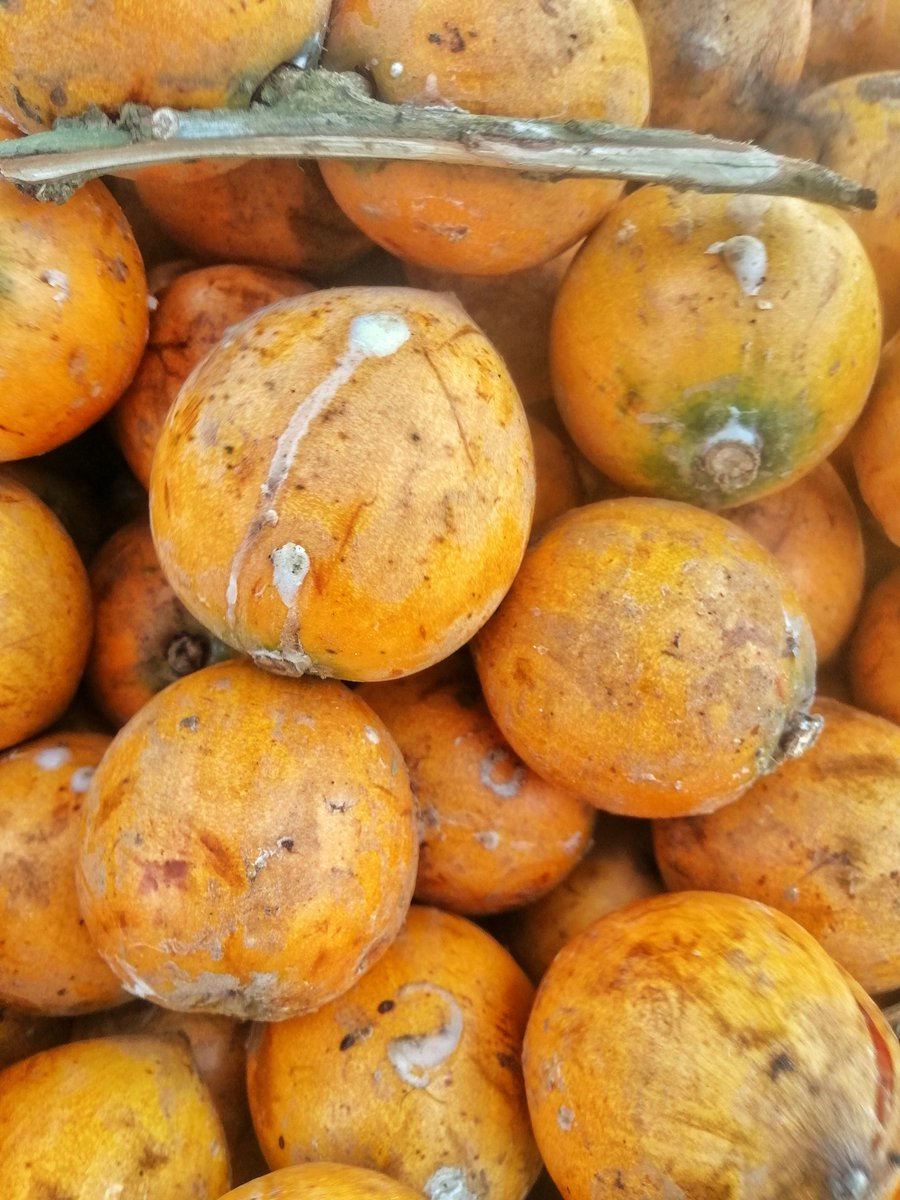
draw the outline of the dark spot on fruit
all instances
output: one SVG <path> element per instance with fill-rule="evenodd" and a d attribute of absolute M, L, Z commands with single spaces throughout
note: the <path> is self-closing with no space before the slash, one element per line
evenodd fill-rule
<path fill-rule="evenodd" d="M 385 1014 L 393 1010 L 395 1006 L 395 1001 L 387 999 L 379 1003 L 377 1010 L 379 1014 Z"/>
<path fill-rule="evenodd" d="M 18 87 L 13 87 L 13 95 L 18 108 L 33 121 L 41 121 L 41 113 L 25 99 Z"/>
<path fill-rule="evenodd" d="M 50 99 L 53 104 L 58 107 L 64 106 L 67 102 L 67 94 L 65 88 L 61 85 L 57 84 L 50 92 Z"/>
<path fill-rule="evenodd" d="M 769 1076 L 773 1081 L 777 1079 L 780 1074 L 793 1072 L 796 1068 L 793 1060 L 789 1054 L 785 1052 L 780 1052 L 771 1059 L 769 1066 Z"/>
<path fill-rule="evenodd" d="M 500 1066 L 506 1069 L 516 1072 L 520 1071 L 520 1064 L 515 1055 L 503 1052 L 497 1052 L 496 1057 Z"/>
<path fill-rule="evenodd" d="M 281 1134 L 278 1139 L 278 1144 L 280 1149 L 285 1149 L 285 1139 Z"/>

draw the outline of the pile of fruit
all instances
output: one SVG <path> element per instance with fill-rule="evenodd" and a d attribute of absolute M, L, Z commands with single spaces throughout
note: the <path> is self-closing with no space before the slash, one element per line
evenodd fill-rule
<path fill-rule="evenodd" d="M 92 180 L 55 205 L 0 180 L 0 1190 L 2 1200 L 333 1200 L 897 1200 L 900 1190 L 900 796 L 900 0 L 452 0 L 258 0 L 254 3 L 0 0 L 0 140 L 16 139 L 91 110 L 247 108 L 275 69 L 353 72 L 384 103 L 523 118 L 649 124 L 746 140 L 825 165 L 878 190 L 874 212 L 840 211 L 805 199 L 402 159 L 199 159 Z"/>

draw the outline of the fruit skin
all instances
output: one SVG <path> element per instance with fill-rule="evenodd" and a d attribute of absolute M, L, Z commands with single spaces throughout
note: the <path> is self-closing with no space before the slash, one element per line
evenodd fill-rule
<path fill-rule="evenodd" d="M 162 21 L 158 7 L 147 0 L 111 0 L 100 8 L 91 0 L 69 0 L 63 7 L 50 0 L 0 6 L 0 110 L 25 131 L 47 128 L 60 116 L 77 116 L 93 105 L 115 114 L 125 102 L 178 108 L 246 107 L 257 85 L 275 66 L 294 57 L 306 40 L 324 28 L 329 8 L 327 0 L 258 0 L 252 5 L 228 6 L 213 0 L 170 0 Z"/>
<path fill-rule="evenodd" d="M 846 656 L 851 693 L 855 704 L 892 722 L 900 723 L 900 681 L 897 668 L 900 663 L 900 628 L 897 623 L 900 606 L 900 567 L 896 567 L 872 587 L 865 597 L 857 624 L 847 650 Z"/>
<path fill-rule="evenodd" d="M 884 345 L 876 379 L 867 404 L 849 439 L 852 462 L 861 495 L 886 536 L 896 545 L 900 545 L 900 471 L 895 450 L 900 434 L 900 331 Z"/>
<path fill-rule="evenodd" d="M 854 501 L 830 462 L 823 462 L 808 474 L 786 488 L 722 514 L 746 530 L 775 555 L 797 594 L 811 626 L 816 645 L 817 661 L 820 666 L 832 660 L 844 644 L 854 625 L 863 594 L 866 567 L 862 530 Z"/>
<path fill-rule="evenodd" d="M 130 381 L 145 346 L 148 324 L 146 281 L 138 247 L 121 211 L 104 184 L 91 180 L 63 205 L 43 203 L 20 192 L 9 183 L 0 182 L 0 379 L 0 462 L 45 453 L 80 434 L 107 412 Z"/>
<path fill-rule="evenodd" d="M 894 0 L 813 0 L 811 37 L 801 85 L 823 83 L 864 72 L 894 69 L 900 61 L 900 2 Z"/>
<path fill-rule="evenodd" d="M 63 714 L 75 694 L 88 654 L 92 629 L 91 595 L 87 575 L 73 542 L 53 513 L 31 491 L 0 471 L 0 578 L 4 579 L 5 596 L 0 611 L 0 749 L 7 748 L 40 732 Z"/>
<path fill-rule="evenodd" d="M 313 160 L 254 159 L 230 171 L 198 181 L 139 174 L 135 182 L 141 202 L 165 232 L 201 260 L 238 263 L 302 272 L 315 278 L 326 277 L 353 263 L 373 247 L 371 241 L 340 210 L 326 187 L 317 164 Z"/>
<path fill-rule="evenodd" d="M 900 147 L 900 119 L 897 101 L 900 96 L 900 72 L 894 70 L 855 75 L 835 81 L 804 96 L 766 133 L 765 144 L 778 152 L 810 159 L 863 183 L 877 192 L 877 205 L 873 210 L 847 209 L 839 216 L 858 236 L 874 269 L 883 307 L 883 338 L 891 338 L 900 326 L 900 172 L 898 154 Z"/>
<path fill-rule="evenodd" d="M 422 1200 L 421 1194 L 388 1177 L 369 1169 L 341 1164 L 317 1162 L 285 1167 L 258 1178 L 228 1193 L 220 1200 Z"/>
<path fill-rule="evenodd" d="M 151 525 L 161 566 L 184 605 L 214 634 L 269 670 L 369 681 L 399 676 L 430 666 L 463 645 L 496 608 L 518 569 L 530 533 L 535 483 L 533 452 L 524 409 L 500 357 L 452 298 L 406 288 L 347 287 L 283 301 L 241 323 L 191 375 L 170 413 L 154 461 L 150 492 Z"/>
<path fill-rule="evenodd" d="M 129 466 L 146 489 L 149 485 L 153 455 L 167 414 L 186 376 L 226 334 L 227 329 L 257 310 L 286 297 L 311 291 L 312 285 L 292 274 L 265 268 L 228 264 L 183 272 L 155 293 L 156 306 L 151 314 L 148 344 L 134 378 L 109 414 L 110 428 Z"/>
<path fill-rule="evenodd" d="M 9 932 L 0 942 L 0 1003 L 47 1016 L 65 1016 L 109 1008 L 127 1001 L 119 980 L 100 958 L 81 921 L 75 888 L 74 869 L 77 855 L 80 811 L 88 782 L 112 739 L 99 733 L 53 734 L 24 743 L 0 756 L 0 926 Z"/>
<path fill-rule="evenodd" d="M 623 815 L 663 817 L 709 811 L 732 800 L 787 755 L 802 752 L 819 728 L 806 714 L 813 695 L 815 655 L 810 627 L 775 559 L 748 534 L 716 514 L 672 501 L 625 497 L 576 508 L 558 518 L 532 547 L 500 609 L 472 641 L 475 662 L 491 714 L 518 755 L 542 776 L 606 809 Z"/>
<path fill-rule="evenodd" d="M 7 1200 L 33 1200 L 38 1196 L 65 1196 L 75 1200 L 92 1200 L 117 1194 L 137 1200 L 217 1200 L 229 1186 L 229 1164 L 223 1129 L 208 1091 L 194 1067 L 186 1041 L 176 1036 L 140 1036 L 134 1035 L 78 1041 L 41 1052 L 0 1072 L 0 1190 Z"/>
<path fill-rule="evenodd" d="M 355 691 L 378 713 L 394 737 L 408 765 L 410 781 L 419 809 L 422 829 L 415 899 L 470 916 L 517 908 L 553 888 L 575 866 L 589 845 L 596 810 L 583 800 L 542 779 L 522 763 L 511 750 L 488 712 L 468 655 L 459 654 L 459 671 L 451 678 L 423 686 L 422 672 L 400 680 L 362 685 Z"/>
<path fill-rule="evenodd" d="M 142 518 L 122 525 L 98 551 L 91 563 L 89 573 L 95 610 L 94 635 L 85 673 L 85 683 L 95 705 L 116 729 L 120 727 L 159 691 L 192 671 L 233 656 L 233 651 L 211 635 L 180 603 L 162 572 L 153 545 L 148 519 Z"/>
<path fill-rule="evenodd" d="M 647 185 L 623 198 L 582 246 L 558 291 L 551 333 L 551 362 L 557 406 L 577 448 L 599 469 L 631 492 L 664 496 L 712 508 L 730 507 L 781 489 L 815 467 L 841 441 L 861 411 L 877 368 L 881 334 L 880 303 L 874 273 L 860 240 L 840 215 L 807 201 L 776 197 L 706 195 Z"/>
<path fill-rule="evenodd" d="M 524 1065 L 530 1112 L 545 1163 L 567 1200 L 653 1200 L 684 1195 L 696 1200 L 780 1200 L 784 1197 L 891 1196 L 900 1178 L 900 1045 L 874 1003 L 805 930 L 783 914 L 744 898 L 705 892 L 687 892 L 641 900 L 600 919 L 560 951 L 540 985 L 525 1035 Z"/>
<path fill-rule="evenodd" d="M 468 112 L 523 117 L 608 120 L 638 126 L 645 122 L 649 106 L 650 72 L 642 29 L 631 0 L 567 0 L 511 6 L 476 0 L 339 0 L 333 5 L 323 62 L 331 70 L 362 70 L 371 78 L 377 98 L 390 104 L 453 105 Z M 340 206 L 373 240 L 400 257 L 435 269 L 475 275 L 507 274 L 546 262 L 580 240 L 597 222 L 623 190 L 619 181 L 535 178 L 533 172 L 425 163 L 323 159 L 322 175 Z"/>
<path fill-rule="evenodd" d="M 514 960 L 493 938 L 471 922 L 438 909 L 413 906 L 403 929 L 379 963 L 342 998 L 302 1018 L 256 1027 L 248 1049 L 248 1091 L 254 1122 L 265 1156 L 273 1167 L 318 1159 L 368 1164 L 431 1196 L 451 1193 L 481 1200 L 522 1200 L 535 1179 L 541 1166 L 530 1129 L 520 1068 L 521 1042 L 534 990 Z"/>
<path fill-rule="evenodd" d="M 649 124 L 658 127 L 679 127 L 745 140 L 758 138 L 770 124 L 772 112 L 785 101 L 802 73 L 810 38 L 811 0 L 746 0 L 737 8 L 727 0 L 634 0 L 647 39 L 653 79 L 653 98 Z"/>
<path fill-rule="evenodd" d="M 900 815 L 896 801 L 900 765 L 900 726 L 840 702 L 821 697 L 814 708 L 825 720 L 822 736 L 804 756 L 758 782 L 738 800 L 713 814 L 653 823 L 656 858 L 668 890 L 705 889 L 739 894 L 781 909 L 814 935 L 827 952 L 872 995 L 900 987 L 900 929 L 894 915 L 900 905 Z"/>
<path fill-rule="evenodd" d="M 384 952 L 405 918 L 416 878 L 417 834 L 414 806 L 400 752 L 374 712 L 343 685 L 332 681 L 284 679 L 233 659 L 190 674 L 154 696 L 117 735 L 94 776 L 85 802 L 77 880 L 82 914 L 98 949 L 131 993 L 169 1008 L 275 1021 L 310 1010 L 346 990 Z"/>

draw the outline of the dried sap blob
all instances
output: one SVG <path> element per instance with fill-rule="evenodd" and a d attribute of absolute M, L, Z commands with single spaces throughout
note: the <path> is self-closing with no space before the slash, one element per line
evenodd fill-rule
<path fill-rule="evenodd" d="M 234 659 L 190 674 L 153 697 L 117 735 L 95 774 L 86 800 L 77 879 L 83 915 L 97 948 L 131 993 L 167 1007 L 267 1020 L 303 1013 L 342 993 L 382 954 L 404 921 L 416 880 L 417 834 L 413 801 L 400 752 L 372 709 L 337 681 L 285 679 Z"/>
<path fill-rule="evenodd" d="M 372 680 L 404 675 L 444 658 L 468 640 L 496 608 L 517 571 L 531 529 L 535 482 L 533 452 L 522 402 L 498 354 L 452 298 L 404 288 L 355 287 L 323 291 L 274 305 L 238 326 L 187 380 L 168 418 L 155 456 L 150 489 L 152 527 L 161 565 L 184 604 L 214 633 L 272 671 Z"/>

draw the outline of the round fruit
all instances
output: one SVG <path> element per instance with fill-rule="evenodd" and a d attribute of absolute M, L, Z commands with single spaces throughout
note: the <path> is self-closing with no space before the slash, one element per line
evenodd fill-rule
<path fill-rule="evenodd" d="M 86 686 L 95 705 L 114 727 L 120 727 L 160 690 L 193 671 L 232 656 L 232 650 L 209 633 L 180 603 L 162 572 L 153 545 L 149 522 L 144 517 L 120 527 L 98 552 L 91 564 L 89 573 L 94 601 L 95 629 L 85 673 Z"/>
<path fill-rule="evenodd" d="M 112 1007 L 127 1000 L 119 981 L 98 954 L 87 933 L 79 911 L 74 879 L 81 805 L 95 769 L 111 740 L 108 736 L 86 732 L 53 735 L 30 741 L 0 756 L 0 927 L 5 931 L 0 940 L 0 1003 L 47 1015 L 69 1015 Z"/>
<path fill-rule="evenodd" d="M 26 488 L 0 471 L 0 577 L 4 582 L 4 596 L 0 611 L 0 750 L 42 731 L 63 713 L 77 689 L 89 650 L 92 628 L 91 597 L 87 574 L 73 542 L 53 513 Z"/>
<path fill-rule="evenodd" d="M 807 932 L 785 915 L 743 898 L 712 893 L 688 892 L 643 899 L 600 919 L 561 950 L 542 981 L 526 1030 L 524 1060 L 526 1088 L 537 1141 L 551 1175 L 569 1200 L 660 1200 L 675 1196 L 719 1200 L 726 1195 L 749 1200 L 780 1200 L 784 1197 L 890 1197 L 900 1180 L 900 1046 L 877 1007 Z"/>
<path fill-rule="evenodd" d="M 469 112 L 511 116 L 596 119 L 641 126 L 649 108 L 649 64 L 641 26 L 631 0 L 566 0 L 513 6 L 477 0 L 336 0 L 332 9 L 324 61 L 331 70 L 361 70 L 371 80 L 377 97 L 386 103 L 454 107 Z M 329 159 L 321 164 L 326 183 L 342 208 L 374 241 L 403 258 L 441 270 L 477 275 L 506 274 L 546 262 L 585 236 L 620 194 L 624 184 L 613 180 L 536 178 L 533 172 L 415 162 Z"/>
<path fill-rule="evenodd" d="M 77 880 L 83 915 L 97 948 L 131 993 L 169 1008 L 221 1013 L 241 1018 L 278 1019 L 309 1011 L 346 990 L 383 953 L 406 917 L 416 876 L 417 834 L 413 801 L 400 753 L 374 712 L 342 684 L 330 681 L 283 679 L 240 661 L 228 661 L 188 675 L 155 696 L 117 735 L 94 776 L 86 800 Z"/>
<path fill-rule="evenodd" d="M 534 500 L 534 459 L 524 409 L 500 357 L 452 298 L 406 288 L 354 287 L 317 292 L 271 306 L 239 325 L 190 376 L 172 409 L 154 459 L 150 496 L 153 533 L 162 568 L 185 606 L 216 635 L 270 670 L 372 681 L 411 673 L 444 658 L 466 642 L 498 605 L 517 571 L 529 536 Z"/>
<path fill-rule="evenodd" d="M 102 182 L 86 183 L 65 205 L 44 203 L 25 195 L 7 182 L 0 182 L 0 399 L 0 462 L 41 454 L 74 438 L 109 410 L 129 382 L 138 365 L 147 337 L 147 289 L 138 247 L 121 211 Z M 8 11 L 0 5 L 0 30 Z M 5 45 L 0 31 L 0 56 Z"/>
<path fill-rule="evenodd" d="M 47 127 L 59 116 L 76 116 L 94 105 L 115 114 L 126 102 L 180 108 L 246 107 L 261 79 L 282 62 L 294 58 L 306 40 L 321 32 L 328 17 L 328 0 L 254 0 L 253 4 L 223 5 L 216 0 L 169 0 L 163 19 L 157 6 L 144 0 L 109 0 L 98 8 L 94 0 L 68 0 L 63 7 L 49 0 L 0 5 L 0 108 L 23 129 Z"/>
<path fill-rule="evenodd" d="M 515 752 L 540 775 L 601 807 L 624 815 L 664 817 L 711 810 L 736 798 L 758 777 L 805 748 L 819 727 L 806 711 L 812 698 L 815 656 L 810 628 L 774 557 L 747 534 L 722 517 L 672 501 L 630 498 L 590 504 L 562 515 L 530 549 L 506 599 L 472 644 L 488 707 Z"/>
<path fill-rule="evenodd" d="M 282 1168 L 254 1180 L 228 1193 L 221 1200 L 423 1200 L 421 1194 L 382 1174 L 368 1169 L 340 1164 L 317 1162 Z"/>
<path fill-rule="evenodd" d="M 900 331 L 884 345 L 874 387 L 859 422 L 854 428 L 850 441 L 853 465 L 861 494 L 871 512 L 889 539 L 896 545 L 900 545 L 900 465 L 895 451 L 900 435 Z"/>
<path fill-rule="evenodd" d="M 186 1041 L 174 1036 L 119 1036 L 75 1042 L 41 1052 L 0 1072 L 0 1192 L 6 1200 L 32 1200 L 36 1197 L 64 1197 L 79 1200 L 121 1197 L 163 1200 L 217 1200 L 229 1186 L 229 1160 L 222 1126 L 208 1091 L 196 1071 Z"/>
<path fill-rule="evenodd" d="M 900 610 L 900 567 L 896 567 L 872 587 L 865 597 L 856 627 L 848 647 L 847 662 L 853 701 L 864 709 L 900 724 Z"/>
<path fill-rule="evenodd" d="M 248 1091 L 254 1122 L 265 1156 L 273 1167 L 319 1159 L 365 1164 L 390 1174 L 433 1199 L 453 1196 L 475 1200 L 521 1200 L 534 1182 L 540 1166 L 529 1123 L 520 1067 L 521 1041 L 533 995 L 531 984 L 512 958 L 492 937 L 465 919 L 435 909 L 413 907 L 403 930 L 377 965 L 342 998 L 302 1018 L 256 1027 L 248 1052 Z"/>
<path fill-rule="evenodd" d="M 859 416 L 874 377 L 881 345 L 880 303 L 874 273 L 861 243 L 845 220 L 833 211 L 800 199 L 699 194 L 648 185 L 624 197 L 581 248 L 558 292 L 552 328 L 551 358 L 558 409 L 578 448 L 603 472 L 630 490 L 721 509 L 786 487 L 826 458 Z"/>
<path fill-rule="evenodd" d="M 900 726 L 836 701 L 819 698 L 815 710 L 826 719 L 821 737 L 805 756 L 758 782 L 736 802 L 710 815 L 654 823 L 655 854 L 668 889 L 705 889 L 739 894 L 781 909 L 810 931 L 834 959 L 849 971 L 870 994 L 900 988 L 900 927 L 894 916 L 900 906 L 900 815 L 896 801 L 900 756 Z"/>

